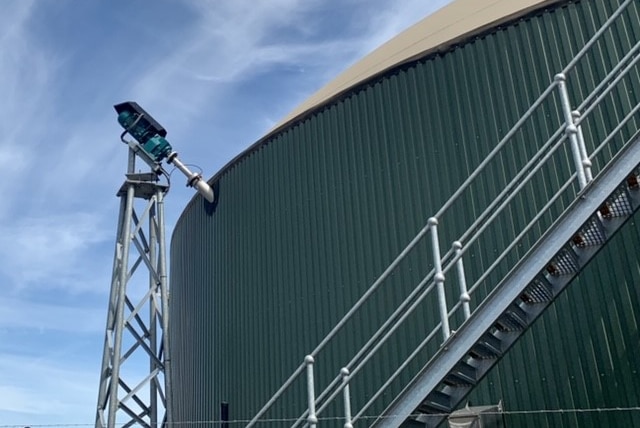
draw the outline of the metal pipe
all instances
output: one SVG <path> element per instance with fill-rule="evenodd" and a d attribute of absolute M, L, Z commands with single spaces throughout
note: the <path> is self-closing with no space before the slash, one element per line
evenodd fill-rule
<path fill-rule="evenodd" d="M 369 359 L 398 327 L 415 308 L 431 292 L 433 285 L 427 288 L 415 301 L 414 298 L 418 293 L 430 280 L 436 271 L 432 269 L 420 282 L 405 299 L 378 329 L 349 362 L 346 366 L 346 368 L 352 367 L 377 340 L 391 324 L 395 323 L 394 327 L 387 332 L 370 352 L 367 357 L 363 359 L 352 374 L 355 375 L 359 370 Z M 332 390 L 341 380 L 341 376 L 336 376 L 333 380 L 316 399 L 316 404 L 319 404 Z M 317 414 L 321 413 L 336 395 L 334 394 L 327 399 L 326 402 L 317 409 Z M 292 428 L 299 426 L 307 415 L 307 411 L 305 411 L 292 426 Z M 403 314 L 403 316 L 396 320 L 399 314 Z M 408 304 L 412 305 L 407 309 Z"/>
<path fill-rule="evenodd" d="M 575 66 L 591 47 L 591 46 L 597 42 L 600 37 L 612 24 L 622 13 L 627 6 L 633 2 L 633 0 L 626 0 L 605 22 L 602 26 L 583 47 L 562 71 L 563 74 L 567 74 L 570 70 L 574 68 Z"/>
<path fill-rule="evenodd" d="M 577 124 L 577 136 L 579 147 L 580 154 L 585 175 L 587 182 L 589 182 L 593 180 L 591 169 L 592 164 L 587 151 L 583 132 L 582 127 L 579 123 L 581 117 L 581 113 L 577 110 L 572 111 L 572 116 L 574 124 Z"/>
<path fill-rule="evenodd" d="M 213 203 L 215 198 L 212 188 L 203 179 L 201 175 L 193 172 L 183 163 L 179 159 L 175 151 L 168 156 L 167 162 L 174 165 L 179 170 L 187 177 L 187 185 L 197 190 L 208 202 Z"/>
<path fill-rule="evenodd" d="M 522 231 L 510 244 L 496 260 L 493 264 L 486 269 L 480 277 L 469 290 L 469 293 L 472 294 L 480 284 L 493 270 L 506 255 L 520 240 L 536 223 L 556 201 L 571 184 L 576 174 L 575 172 L 536 215 L 526 227 Z"/>
<path fill-rule="evenodd" d="M 630 71 L 637 63 L 640 59 L 640 56 L 638 56 L 621 71 L 617 74 L 615 79 L 609 83 L 606 89 L 596 97 L 596 99 L 587 107 L 584 106 L 585 103 L 581 104 L 580 108 L 578 109 L 582 111 L 582 116 L 577 124 L 580 124 L 600 103 L 606 96 L 608 96 L 621 80 L 628 75 Z M 635 46 L 640 46 L 640 41 L 639 43 Z"/>
<path fill-rule="evenodd" d="M 147 293 L 141 302 L 141 304 L 148 299 L 149 305 L 149 344 L 154 356 L 158 347 L 158 342 L 157 338 L 158 330 L 157 326 L 158 320 L 158 311 L 154 300 L 149 297 L 157 290 L 158 286 L 156 275 L 154 275 L 158 268 L 157 251 L 157 245 L 158 241 L 157 230 L 154 223 L 157 210 L 157 198 L 157 193 L 149 202 L 145 212 L 148 211 L 149 257 L 150 264 L 149 269 L 148 288 Z M 158 428 L 158 388 L 155 382 L 149 382 L 150 424 L 152 428 Z M 160 368 L 157 359 L 150 358 L 150 371 L 154 376 Z M 131 314 L 131 317 L 138 313 L 138 309 Z"/>
<path fill-rule="evenodd" d="M 249 422 L 245 428 L 249 428 L 255 425 L 258 421 L 270 408 L 278 399 L 291 385 L 304 370 L 306 366 L 305 362 L 301 363 L 292 374 L 278 390 L 269 400 Z"/>
<path fill-rule="evenodd" d="M 109 391 L 108 378 L 103 375 L 112 369 L 110 367 L 111 360 L 111 351 L 113 348 L 113 332 L 116 314 L 114 309 L 116 308 L 118 296 L 116 284 L 119 278 L 117 274 L 122 258 L 122 246 L 120 240 L 123 235 L 124 221 L 126 215 L 127 199 L 121 195 L 115 247 L 114 250 L 114 259 L 112 270 L 112 277 L 106 326 L 101 371 L 101 382 L 99 390 L 95 428 L 104 428 L 106 424 L 104 417 L 104 412 L 110 395 Z"/>
<path fill-rule="evenodd" d="M 552 92 L 555 88 L 557 82 L 552 82 L 516 123 L 513 127 L 500 141 L 491 151 L 474 171 L 460 186 L 435 215 L 434 217 L 439 218 L 447 211 L 470 184 L 484 169 L 497 154 L 511 139 L 533 113 Z"/>
<path fill-rule="evenodd" d="M 566 124 L 565 131 L 567 133 L 570 143 L 574 163 L 580 188 L 581 189 L 587 186 L 587 181 L 580 151 L 578 139 L 577 135 L 578 131 L 573 119 L 572 109 L 571 109 L 568 91 L 566 85 L 566 76 L 562 73 L 558 73 L 554 78 L 558 85 L 562 109 Z"/>
<path fill-rule="evenodd" d="M 595 148 L 590 158 L 592 158 L 599 154 L 606 146 L 609 142 L 615 135 L 618 132 L 626 125 L 628 121 L 640 111 L 640 103 L 632 109 L 614 129 L 602 142 L 599 146 Z"/>
<path fill-rule="evenodd" d="M 165 418 L 170 428 L 172 421 L 172 408 L 173 402 L 172 397 L 173 393 L 172 384 L 172 377 L 170 337 L 169 291 L 166 262 L 167 258 L 166 251 L 165 221 L 164 212 L 164 193 L 158 188 L 156 195 L 157 203 L 158 244 L 159 248 L 158 257 L 158 273 L 160 281 L 160 287 L 162 311 L 161 321 L 163 330 L 162 343 L 164 354 L 163 360 L 164 364 Z"/>
<path fill-rule="evenodd" d="M 492 215 L 487 218 L 473 234 L 468 234 L 467 232 L 471 231 L 471 228 L 464 234 L 465 238 L 469 235 L 468 239 L 465 243 L 466 247 L 462 249 L 461 255 L 465 253 L 466 249 L 479 238 L 482 233 L 491 225 L 493 221 L 518 194 L 518 193 L 529 181 L 530 177 L 542 168 L 547 160 L 551 157 L 566 139 L 566 135 L 561 138 L 553 145 L 545 151 L 545 155 L 537 165 L 529 172 L 524 180 L 520 181 L 518 185 L 503 202 L 503 204 L 496 210 L 492 211 Z M 454 263 L 459 259 L 456 255 L 443 267 L 443 273 L 446 274 L 452 267 Z M 575 172 L 572 176 L 575 176 Z"/>
<path fill-rule="evenodd" d="M 506 255 L 535 224 L 539 219 L 548 209 L 570 185 L 576 174 L 575 172 L 563 185 L 523 230 L 474 284 L 468 291 L 471 295 L 476 289 Z M 620 130 L 640 109 L 640 103 L 631 110 L 605 139 L 596 147 L 591 156 L 593 157 L 600 153 L 609 142 Z M 545 160 L 557 149 L 557 145 L 545 156 Z M 449 316 L 453 315 L 454 310 L 460 305 L 456 305 L 449 314 Z M 450 265 L 443 268 L 445 273 L 450 267 Z M 476 240 L 475 236 L 472 241 Z M 584 114 L 581 119 L 584 119 Z M 487 223 L 493 220 L 492 218 Z"/>
<path fill-rule="evenodd" d="M 127 173 L 130 174 L 135 173 L 135 165 L 136 153 L 133 148 L 129 145 L 130 149 L 128 150 L 128 154 Z"/>
<path fill-rule="evenodd" d="M 438 221 L 436 217 L 432 217 L 427 221 L 431 229 L 432 247 L 435 272 L 434 279 L 436 283 L 438 302 L 442 326 L 443 341 L 445 341 L 449 338 L 450 334 L 449 322 L 447 314 L 446 294 L 445 293 L 444 284 L 445 278 L 443 273 L 440 252 L 440 248 L 437 229 Z"/>
<path fill-rule="evenodd" d="M 455 201 L 496 155 L 500 150 L 515 134 L 532 114 L 553 91 L 557 83 L 554 81 L 539 97 L 507 134 L 490 153 L 478 167 L 464 182 L 438 212 L 434 218 L 441 216 Z M 334 328 L 321 342 L 311 354 L 317 355 L 353 315 L 368 298 L 389 275 L 412 248 L 419 242 L 430 227 L 428 223 L 414 238 L 375 282 L 338 323 Z M 248 427 L 253 426 L 255 423 L 291 384 L 304 368 L 304 364 L 298 368 L 278 391 L 260 411 L 249 424 Z M 579 54 L 580 58 L 604 31 L 603 27 L 592 39 Z M 614 15 L 604 25 L 609 27 L 611 23 L 632 0 L 627 0 Z M 565 72 L 574 66 L 578 60 L 574 60 L 565 68 Z M 460 254 L 454 260 L 459 260 Z"/>
<path fill-rule="evenodd" d="M 122 235 L 120 236 L 122 247 L 119 276 L 118 280 L 119 284 L 119 291 L 116 302 L 116 309 L 114 335 L 114 340 L 111 379 L 109 398 L 109 411 L 107 423 L 107 428 L 115 428 L 115 416 L 119 406 L 118 394 L 119 384 L 120 361 L 119 357 L 121 352 L 122 344 L 122 336 L 124 324 L 124 301 L 126 296 L 127 268 L 131 238 L 130 234 L 131 230 L 131 222 L 135 189 L 133 184 L 129 183 L 127 188 L 124 226 Z"/>
<path fill-rule="evenodd" d="M 412 250 L 430 229 L 428 222 L 416 235 L 412 240 L 393 261 L 343 317 L 316 347 L 310 355 L 317 355 L 377 289 L 411 250 Z M 445 204 L 438 212 L 440 214 L 444 213 L 453 203 L 473 180 L 489 162 L 500 150 L 532 114 L 552 92 L 555 87 L 556 83 L 552 82 L 550 86 L 544 91 L 516 124 L 498 144 L 476 170 L 465 181 L 458 190 Z M 257 422 L 288 388 L 305 367 L 302 363 L 253 418 L 246 427 L 249 428 L 253 427 Z"/>
<path fill-rule="evenodd" d="M 352 373 L 352 376 L 356 374 L 360 369 L 370 358 L 371 354 L 375 353 L 379 348 L 398 327 L 426 296 L 430 292 L 431 288 L 428 288 L 414 303 L 411 307 L 404 312 L 404 314 L 397 322 L 378 343 L 370 353 L 355 369 Z M 542 162 L 538 164 L 534 170 L 530 171 L 529 176 L 530 176 L 539 170 L 547 159 L 555 152 L 564 138 L 563 138 L 555 144 L 556 145 L 549 150 L 541 149 L 545 154 Z M 462 247 L 460 247 L 460 251 L 456 253 L 456 257 L 445 267 L 445 271 L 450 269 L 454 263 L 457 265 L 462 253 Z M 375 333 L 374 337 L 377 337 L 391 321 L 395 318 L 396 314 L 400 308 L 398 308 L 381 328 Z M 320 407 L 318 412 L 321 412 L 326 406 L 336 396 L 336 392 L 328 398 L 327 402 Z M 525 179 L 517 188 L 515 192 L 508 198 L 506 202 L 510 201 L 527 181 Z M 412 295 L 423 286 L 424 282 L 431 276 L 432 271 L 419 285 L 414 291 Z M 359 355 L 370 345 L 374 338 L 367 342 L 358 354 Z M 485 228 L 495 217 L 494 214 L 490 219 L 478 233 L 482 232 Z M 333 383 L 320 395 L 323 397 L 335 383 Z M 443 318 L 448 324 L 448 319 L 449 313 Z M 406 302 L 411 299 L 406 299 L 400 307 L 404 307 Z M 354 357 L 349 364 L 350 367 L 356 358 Z M 433 220 L 438 221 L 435 219 L 430 219 L 429 228 Z M 564 185 L 561 191 L 565 190 L 567 185 Z M 456 309 L 460 305 L 455 305 Z M 511 248 L 516 244 L 512 244 Z M 446 310 L 446 302 L 445 304 L 445 312 Z M 441 322 L 438 326 L 442 326 Z M 536 219 L 540 217 L 537 215 Z"/>
<path fill-rule="evenodd" d="M 427 224 L 420 230 L 412 240 L 401 252 L 360 298 L 334 327 L 315 348 L 310 355 L 314 356 L 318 354 L 326 345 L 341 329 L 395 269 L 404 258 L 421 240 L 429 230 L 429 225 Z M 258 421 L 289 387 L 302 372 L 306 365 L 302 363 L 278 390 L 250 421 L 246 428 L 250 428 L 255 425 Z"/>
<path fill-rule="evenodd" d="M 350 389 L 349 388 L 349 371 L 346 367 L 342 368 L 340 373 L 342 377 L 343 383 L 343 392 L 345 415 L 345 421 L 344 428 L 353 428 L 351 417 Z"/>
<path fill-rule="evenodd" d="M 640 41 L 633 46 L 633 47 L 618 63 L 597 86 L 582 102 L 577 109 L 582 111 L 599 93 L 606 85 L 615 86 L 617 79 L 610 83 L 609 82 L 613 76 L 625 75 L 628 74 L 628 70 L 621 73 L 619 73 L 620 70 L 628 60 L 634 56 L 640 47 Z M 636 56 L 631 63 L 626 66 L 626 70 L 635 65 L 640 60 L 640 56 Z"/>
<path fill-rule="evenodd" d="M 398 376 L 417 355 L 435 336 L 440 326 L 438 323 L 432 331 L 418 346 L 385 382 L 353 418 L 353 422 L 356 422 L 373 403 Z"/>
<path fill-rule="evenodd" d="M 403 322 L 412 314 L 414 310 L 434 288 L 435 284 L 432 284 L 424 290 L 416 300 L 403 314 L 392 327 L 380 340 L 361 362 L 351 371 L 351 378 L 356 375 L 369 360 L 374 356 L 377 351 L 395 331 L 397 331 Z M 332 393 L 318 410 L 317 414 L 321 413 L 336 396 L 340 392 L 340 388 Z M 428 337 L 429 341 L 441 326 L 439 322 L 432 332 Z M 430 276 L 425 278 L 422 282 L 426 283 Z"/>
<path fill-rule="evenodd" d="M 412 299 L 407 298 L 403 303 L 392 315 L 378 330 L 351 360 L 346 367 L 352 367 L 369 347 L 375 343 L 375 345 L 365 357 L 355 366 L 351 369 L 351 377 L 355 376 L 362 368 L 375 354 L 393 333 L 399 329 L 401 325 L 413 312 L 418 305 L 430 294 L 436 284 L 434 282 L 421 293 L 405 311 L 404 308 Z M 320 414 L 337 395 L 341 388 L 337 388 L 325 401 L 317 410 L 317 414 Z M 420 283 L 413 292 L 419 291 L 431 278 L 434 271 L 432 270 Z M 321 395 L 318 400 L 322 399 L 332 389 L 340 378 L 339 375 L 325 390 Z M 391 324 L 393 325 L 376 344 L 375 339 L 385 331 L 386 327 Z M 399 313 L 403 315 L 394 323 L 392 322 Z M 292 426 L 296 427 L 300 421 L 300 419 Z"/>
<path fill-rule="evenodd" d="M 308 422 L 311 427 L 315 427 L 317 425 L 318 421 L 316 414 L 315 401 L 315 395 L 314 378 L 313 369 L 314 359 L 312 355 L 307 355 L 304 360 L 306 365 L 307 379 L 307 387 L 308 403 L 309 413 L 307 419 Z"/>
<path fill-rule="evenodd" d="M 460 301 L 463 307 L 465 318 L 467 320 L 470 316 L 470 296 L 468 292 L 467 287 L 462 258 L 462 243 L 456 240 L 453 244 L 453 248 L 455 252 L 457 257 L 457 261 L 456 263 L 459 282 L 460 292 Z"/>
<path fill-rule="evenodd" d="M 424 236 L 429 230 L 431 226 L 428 222 L 370 287 L 327 335 L 314 350 L 310 355 L 316 355 L 337 333 L 370 296 L 376 291 L 379 286 Z M 510 131 L 503 138 L 476 170 L 469 176 L 458 190 L 437 213 L 443 214 L 453 203 L 473 180 L 489 162 L 500 150 L 532 114 L 552 92 L 555 87 L 556 83 L 552 82 L 550 86 L 544 91 Z M 263 414 L 269 409 L 288 387 L 298 375 L 294 373 L 249 423 L 248 428 L 252 427 Z M 446 320 L 446 326 L 443 326 L 443 333 L 447 330 L 447 338 L 449 334 L 448 320 Z M 445 302 L 444 312 L 446 313 L 446 300 Z M 300 371 L 303 366 L 298 368 L 297 373 Z"/>
<path fill-rule="evenodd" d="M 528 164 L 526 168 L 518 174 L 518 176 L 512 181 L 508 187 L 510 188 L 515 182 L 519 182 L 520 186 L 517 186 L 516 191 L 511 193 L 510 197 L 505 201 L 504 200 L 505 204 L 509 202 L 517 192 L 521 189 L 523 185 L 527 182 L 528 178 L 520 182 L 516 178 L 517 178 L 526 173 L 527 168 L 531 166 L 531 165 L 540 154 L 545 154 L 545 155 L 535 168 L 526 176 L 529 177 L 540 169 L 541 167 L 550 157 L 557 149 L 559 145 L 565 138 L 561 138 L 549 151 L 548 146 L 553 143 L 562 130 L 561 127 L 543 146 L 538 153 L 538 156 L 534 156 Z M 446 267 L 443 271 L 446 272 L 452 265 L 460 260 L 461 255 L 459 252 L 454 258 Z M 489 223 L 495 219 L 495 212 L 494 215 L 490 217 L 490 221 L 486 222 L 485 225 Z M 455 306 L 456 309 L 465 302 L 461 302 Z M 385 335 L 385 336 L 382 340 L 383 343 L 389 335 Z M 465 231 L 465 236 L 469 234 L 467 233 L 474 228 L 470 228 L 466 233 Z M 478 234 L 483 231 L 484 231 L 485 227 L 482 227 Z M 509 189 L 505 189 L 502 193 L 506 193 Z M 397 322 L 400 323 L 403 321 L 404 317 Z M 567 185 L 565 185 L 561 191 L 565 190 Z M 360 365 L 353 374 L 357 372 L 360 367 Z M 477 239 L 477 233 L 476 236 L 472 241 L 476 241 L 474 240 Z M 391 330 L 395 332 L 395 327 Z M 321 410 L 326 406 L 322 406 L 320 410 Z M 448 252 L 447 255 L 448 256 L 451 252 Z M 487 275 L 483 275 L 484 278 Z M 513 245 L 509 247 L 512 248 Z M 411 311 L 414 307 L 413 305 Z M 365 361 L 369 360 L 367 358 Z M 332 400 L 330 398 L 328 401 Z"/>

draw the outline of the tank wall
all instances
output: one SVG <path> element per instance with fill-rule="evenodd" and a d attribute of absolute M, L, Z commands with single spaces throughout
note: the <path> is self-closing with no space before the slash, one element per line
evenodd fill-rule
<path fill-rule="evenodd" d="M 269 139 L 217 176 L 218 202 L 213 212 L 198 198 L 188 206 L 175 229 L 171 246 L 171 321 L 174 421 L 218 420 L 220 402 L 229 402 L 231 420 L 249 420 L 361 295 L 485 156 L 617 5 L 618 0 L 574 2 L 526 17 L 443 53 L 406 65 L 358 88 L 344 98 Z M 633 221 L 526 335 L 472 394 L 473 404 L 492 404 L 502 398 L 507 409 L 614 407 L 638 402 L 637 364 L 629 356 L 637 355 L 637 326 L 638 228 Z M 427 242 L 420 245 L 336 338 L 315 364 L 320 383 L 330 380 L 431 267 Z M 551 101 L 522 144 L 505 154 L 481 178 L 476 192 L 463 198 L 450 216 L 441 241 L 445 247 L 463 230 L 463 217 L 485 205 L 501 189 L 503 177 L 516 171 L 555 129 L 549 122 L 560 116 L 557 103 Z M 438 312 L 431 301 L 408 320 L 409 327 L 395 337 L 352 384 L 354 409 L 360 408 L 379 387 L 383 376 L 397 366 L 434 325 Z M 620 24 L 607 49 L 593 54 L 571 83 L 572 93 L 579 99 L 596 75 L 640 34 L 636 8 Z M 467 264 L 469 275 L 478 277 L 487 266 L 488 253 L 508 245 L 522 214 L 533 212 L 542 204 L 533 188 L 530 199 L 507 213 L 503 227 L 492 231 L 494 246 L 474 249 Z M 639 423 L 637 414 L 605 413 L 593 417 L 578 415 L 507 416 L 513 424 L 601 426 Z M 638 102 L 638 88 L 632 85 L 611 104 L 610 114 L 601 117 L 584 131 L 595 139 L 614 123 L 620 106 Z M 268 417 L 285 419 L 298 416 L 307 402 L 302 383 L 295 383 L 284 404 L 276 407 Z M 558 181 L 569 166 L 560 162 L 558 170 L 541 177 L 541 184 Z"/>

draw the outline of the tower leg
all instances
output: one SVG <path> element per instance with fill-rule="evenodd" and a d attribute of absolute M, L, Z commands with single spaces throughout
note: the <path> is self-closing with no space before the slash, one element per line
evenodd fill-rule
<path fill-rule="evenodd" d="M 132 160 L 130 155 L 127 179 L 118 193 L 121 200 L 104 345 L 95 423 L 96 428 L 128 427 L 134 425 L 152 428 L 159 427 L 159 413 L 164 410 L 163 420 L 168 420 L 170 404 L 167 392 L 169 379 L 168 340 L 168 288 L 167 284 L 163 200 L 169 186 L 157 182 L 156 174 L 133 174 Z M 136 210 L 136 203 L 145 207 L 141 212 Z M 147 280 L 140 278 L 146 273 Z"/>

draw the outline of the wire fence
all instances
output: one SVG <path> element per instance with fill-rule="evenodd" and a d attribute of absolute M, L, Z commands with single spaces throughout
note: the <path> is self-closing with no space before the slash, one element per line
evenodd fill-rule
<path fill-rule="evenodd" d="M 515 415 L 519 416 L 534 415 L 567 414 L 590 414 L 624 412 L 640 412 L 640 406 L 632 406 L 630 407 L 586 408 L 539 409 L 537 410 L 507 410 L 491 412 L 492 411 L 482 411 L 483 415 Z M 191 421 L 174 421 L 168 426 L 178 427 L 182 425 L 219 426 L 245 425 L 251 421 L 248 419 L 224 421 L 219 420 Z M 8 425 L 0 424 L 0 428 L 78 428 L 94 426 L 94 423 L 60 423 L 56 424 L 14 424 Z M 267 426 L 271 423 L 295 423 L 298 418 L 285 418 L 281 419 L 264 419 L 260 421 L 260 425 Z M 343 418 L 337 417 L 318 417 L 319 422 L 343 421 Z M 359 417 L 362 420 L 375 420 L 380 418 L 380 415 L 368 415 Z M 116 427 L 121 427 L 126 424 L 116 424 Z M 393 418 L 393 414 L 385 417 Z M 448 416 L 448 414 L 444 414 L 440 416 Z"/>

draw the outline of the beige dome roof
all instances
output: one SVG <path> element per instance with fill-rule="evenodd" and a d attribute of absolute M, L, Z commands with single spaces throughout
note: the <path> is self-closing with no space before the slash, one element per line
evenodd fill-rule
<path fill-rule="evenodd" d="M 443 49 L 472 35 L 538 8 L 555 3 L 562 0 L 454 0 L 453 2 L 425 18 L 373 51 L 310 97 L 279 122 L 268 134 L 272 134 L 316 107 L 325 103 L 357 84 L 399 64 L 424 56 L 429 53 Z"/>

